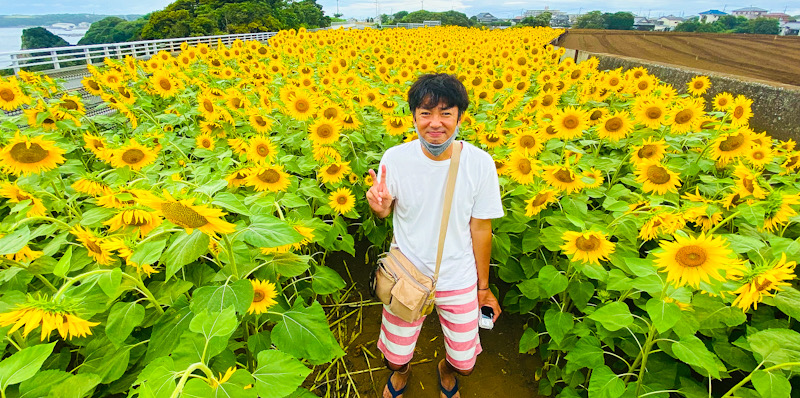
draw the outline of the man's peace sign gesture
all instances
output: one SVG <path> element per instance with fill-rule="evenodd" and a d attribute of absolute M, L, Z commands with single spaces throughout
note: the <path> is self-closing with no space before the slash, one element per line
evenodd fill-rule
<path fill-rule="evenodd" d="M 367 192 L 366 195 L 368 202 L 372 210 L 381 218 L 385 218 L 390 214 L 393 198 L 386 187 L 387 171 L 386 167 L 384 164 L 381 168 L 381 179 L 379 182 L 374 170 L 370 169 L 369 173 L 375 183 L 373 185 Z"/>

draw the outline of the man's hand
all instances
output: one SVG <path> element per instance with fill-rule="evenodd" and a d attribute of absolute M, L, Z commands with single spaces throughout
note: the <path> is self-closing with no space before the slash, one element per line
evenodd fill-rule
<path fill-rule="evenodd" d="M 490 289 L 484 290 L 478 290 L 478 294 L 479 308 L 484 306 L 488 306 L 492 308 L 494 313 L 493 322 L 497 320 L 502 311 L 500 307 L 499 303 Z"/>
<path fill-rule="evenodd" d="M 373 185 L 366 193 L 366 197 L 371 208 L 380 218 L 384 218 L 388 216 L 391 210 L 393 199 L 386 186 L 387 171 L 385 165 L 383 165 L 381 171 L 381 179 L 379 182 L 374 170 L 370 169 L 369 173 L 375 183 Z"/>

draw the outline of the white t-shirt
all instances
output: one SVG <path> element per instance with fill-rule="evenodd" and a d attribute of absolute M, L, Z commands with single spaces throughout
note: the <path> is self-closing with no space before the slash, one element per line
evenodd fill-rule
<path fill-rule="evenodd" d="M 445 188 L 450 160 L 434 161 L 425 155 L 420 143 L 415 140 L 387 149 L 381 161 L 381 166 L 386 166 L 388 177 L 386 184 L 390 193 L 395 199 L 393 214 L 394 236 L 399 248 L 420 271 L 429 276 L 434 274 Z M 470 218 L 492 219 L 504 216 L 498 179 L 494 162 L 489 154 L 471 144 L 464 142 L 455 187 L 454 195 L 437 286 L 437 290 L 446 291 L 467 288 L 477 282 L 477 273 L 469 225 Z M 454 141 L 455 146 L 463 141 Z"/>

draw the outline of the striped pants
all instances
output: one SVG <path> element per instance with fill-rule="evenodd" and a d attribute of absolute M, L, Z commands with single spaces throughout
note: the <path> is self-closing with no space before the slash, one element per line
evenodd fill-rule
<path fill-rule="evenodd" d="M 462 370 L 469 370 L 474 367 L 477 356 L 482 350 L 478 333 L 479 309 L 477 294 L 477 284 L 467 288 L 453 291 L 437 291 L 435 295 L 435 302 L 443 332 L 446 349 L 446 359 L 455 368 Z M 378 348 L 389 362 L 400 365 L 410 362 L 412 358 L 417 340 L 425 317 L 412 323 L 406 322 L 395 315 L 384 304 L 381 330 L 378 342 Z"/>

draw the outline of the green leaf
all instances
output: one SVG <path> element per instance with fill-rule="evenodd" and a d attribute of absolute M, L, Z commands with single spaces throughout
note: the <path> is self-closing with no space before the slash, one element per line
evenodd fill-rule
<path fill-rule="evenodd" d="M 25 348 L 0 362 L 0 390 L 5 391 L 8 386 L 22 382 L 34 376 L 39 370 L 44 362 L 52 352 L 56 342 L 48 344 L 41 344 Z"/>
<path fill-rule="evenodd" d="M 118 347 L 123 343 L 133 330 L 137 326 L 143 321 L 145 314 L 145 310 L 143 306 L 134 302 L 117 302 L 112 307 L 109 314 L 106 326 L 106 335 L 113 344 Z"/>
<path fill-rule="evenodd" d="M 197 362 L 208 363 L 210 359 L 218 355 L 225 350 L 228 340 L 226 336 L 217 336 L 207 340 L 203 335 L 190 331 L 185 331 L 180 339 L 180 342 L 171 355 L 174 361 L 174 366 L 179 369 L 184 369 Z"/>
<path fill-rule="evenodd" d="M 629 326 L 633 324 L 633 318 L 630 312 L 628 305 L 622 302 L 613 302 L 597 309 L 595 312 L 588 316 L 591 319 L 601 324 L 610 331 L 615 331 Z"/>
<path fill-rule="evenodd" d="M 570 283 L 567 292 L 578 310 L 583 310 L 595 293 L 595 286 L 590 282 L 575 280 Z"/>
<path fill-rule="evenodd" d="M 262 331 L 256 334 L 250 335 L 247 341 L 247 346 L 251 353 L 255 355 L 264 350 L 270 349 L 271 345 L 272 345 L 270 331 L 266 330 L 262 330 Z"/>
<path fill-rule="evenodd" d="M 26 226 L 22 226 L 13 232 L 0 238 L 0 255 L 4 255 L 16 253 L 26 246 L 30 240 L 31 234 L 29 228 Z"/>
<path fill-rule="evenodd" d="M 705 369 L 709 374 L 715 378 L 720 379 L 720 371 L 718 364 L 717 357 L 709 351 L 700 339 L 695 336 L 683 336 L 680 341 L 673 343 L 671 347 L 676 357 L 686 363 L 695 366 Z"/>
<path fill-rule="evenodd" d="M 651 298 L 646 305 L 646 309 L 652 321 L 659 333 L 663 334 L 673 327 L 681 318 L 681 311 L 678 305 L 673 302 L 668 303 L 662 300 L 654 298 Z"/>
<path fill-rule="evenodd" d="M 778 292 L 774 298 L 774 302 L 777 308 L 785 314 L 792 318 L 800 319 L 800 291 L 797 290 L 791 287 L 783 287 L 782 291 Z"/>
<path fill-rule="evenodd" d="M 99 276 L 97 282 L 102 291 L 108 296 L 112 298 L 116 297 L 117 292 L 120 286 L 122 278 L 122 272 L 120 268 L 115 268 L 110 271 L 112 272 L 105 273 Z"/>
<path fill-rule="evenodd" d="M 308 206 L 307 201 L 298 195 L 291 193 L 285 193 L 278 202 L 283 206 L 289 208 L 295 208 L 299 207 Z"/>
<path fill-rule="evenodd" d="M 169 237 L 166 234 L 157 238 L 149 240 L 141 244 L 137 245 L 130 259 L 131 262 L 138 264 L 144 264 L 151 265 L 157 262 L 166 246 Z"/>
<path fill-rule="evenodd" d="M 745 203 L 736 207 L 736 209 L 740 214 L 750 225 L 755 226 L 759 226 L 763 225 L 765 216 L 765 209 L 763 205 L 758 203 L 752 204 Z"/>
<path fill-rule="evenodd" d="M 70 270 L 71 264 L 72 255 L 73 247 L 69 246 L 65 253 L 62 256 L 57 263 L 53 271 L 53 274 L 59 277 L 64 278 Z"/>
<path fill-rule="evenodd" d="M 65 382 L 53 387 L 49 393 L 48 398 L 82 398 L 87 396 L 96 386 L 100 384 L 102 380 L 99 375 L 88 373 L 74 375 L 65 381 Z"/>
<path fill-rule="evenodd" d="M 561 312 L 555 309 L 550 309 L 545 313 L 544 320 L 546 329 L 550 336 L 556 343 L 560 343 L 572 328 L 574 324 L 573 314 Z"/>
<path fill-rule="evenodd" d="M 253 222 L 242 231 L 243 239 L 248 243 L 256 247 L 271 248 L 299 242 L 305 238 L 286 222 L 276 217 L 272 216 L 261 215 L 252 217 Z"/>
<path fill-rule="evenodd" d="M 179 369 L 174 365 L 172 357 L 165 356 L 156 359 L 149 363 L 139 374 L 134 385 L 140 385 L 137 389 L 140 398 L 170 398 L 172 393 L 176 387 L 175 378 Z"/>
<path fill-rule="evenodd" d="M 101 226 L 101 223 L 114 215 L 114 210 L 101 207 L 96 207 L 82 213 L 81 218 L 80 225 L 88 227 L 96 227 Z"/>
<path fill-rule="evenodd" d="M 768 364 L 778 365 L 779 364 L 793 362 L 800 362 L 800 333 L 793 330 L 785 329 L 767 329 L 755 333 L 747 337 L 747 340 L 758 361 L 763 361 Z M 800 366 L 794 366 L 786 369 L 791 369 L 795 372 L 800 372 Z"/>
<path fill-rule="evenodd" d="M 562 292 L 568 287 L 568 279 L 562 274 L 552 265 L 547 265 L 540 270 L 538 278 L 539 285 L 545 292 L 548 297 L 550 297 Z"/>
<path fill-rule="evenodd" d="M 532 350 L 534 350 L 538 347 L 539 343 L 539 335 L 534 329 L 530 328 L 526 328 L 519 342 L 519 353 L 533 353 Z"/>
<path fill-rule="evenodd" d="M 198 229 L 195 229 L 192 234 L 178 233 L 176 238 L 172 243 L 163 256 L 166 266 L 165 278 L 169 279 L 182 267 L 194 261 L 199 257 L 208 251 L 209 237 Z"/>
<path fill-rule="evenodd" d="M 314 273 L 312 276 L 312 288 L 316 294 L 325 295 L 333 293 L 343 289 L 346 285 L 346 283 L 335 270 L 324 266 L 316 266 Z"/>
<path fill-rule="evenodd" d="M 699 322 L 701 330 L 736 326 L 744 323 L 747 319 L 746 315 L 738 308 L 730 306 L 722 302 L 721 298 L 704 295 L 695 295 L 692 300 L 692 306 L 696 317 Z"/>
<path fill-rule="evenodd" d="M 270 279 L 276 280 L 278 275 L 285 277 L 294 277 L 302 274 L 309 268 L 310 256 L 300 255 L 289 252 L 288 253 L 274 254 L 271 260 L 268 260 L 266 265 L 262 268 L 268 271 L 267 273 Z"/>
<path fill-rule="evenodd" d="M 187 382 L 180 397 L 193 398 L 229 398 L 233 397 L 240 398 L 256 398 L 257 394 L 255 389 L 244 389 L 244 387 L 254 383 L 253 377 L 244 369 L 239 369 L 225 382 L 219 384 L 216 388 L 212 388 L 205 380 L 196 378 Z"/>
<path fill-rule="evenodd" d="M 239 324 L 234 307 L 231 306 L 220 312 L 205 309 L 199 314 L 192 319 L 189 326 L 189 330 L 198 333 L 203 334 L 207 340 L 216 336 L 224 336 L 229 337 Z"/>
<path fill-rule="evenodd" d="M 54 369 L 39 371 L 35 376 L 21 383 L 19 389 L 19 398 L 36 398 L 49 396 L 48 395 L 51 389 L 63 383 L 72 376 L 72 374 L 59 370 Z"/>
<path fill-rule="evenodd" d="M 85 360 L 78 368 L 78 374 L 96 375 L 100 377 L 102 383 L 107 384 L 119 379 L 125 373 L 130 361 L 130 351 L 133 346 L 123 346 L 117 349 L 108 339 L 99 337 L 91 340 L 85 348 Z"/>
<path fill-rule="evenodd" d="M 310 373 L 312 371 L 307 368 L 299 361 L 288 354 L 275 350 L 266 350 L 260 352 L 257 357 L 259 367 L 254 371 L 253 376 L 256 381 L 255 386 L 256 390 L 260 398 L 282 398 L 290 394 L 296 390 Z"/>
<path fill-rule="evenodd" d="M 506 233 L 498 233 L 493 236 L 492 243 L 492 258 L 496 260 L 499 263 L 505 263 L 508 259 L 510 255 L 511 244 L 510 240 L 510 236 Z"/>
<path fill-rule="evenodd" d="M 656 274 L 646 276 L 638 277 L 631 282 L 632 287 L 646 292 L 653 296 L 657 296 L 663 291 L 665 282 L 660 275 Z"/>
<path fill-rule="evenodd" d="M 192 296 L 192 301 L 190 306 L 195 313 L 199 313 L 204 309 L 216 312 L 220 312 L 233 305 L 237 313 L 244 314 L 248 309 L 253 300 L 254 292 L 250 280 L 243 279 L 232 283 L 228 283 L 218 286 L 206 286 L 196 289 Z"/>
<path fill-rule="evenodd" d="M 767 245 L 762 240 L 754 237 L 736 234 L 720 234 L 720 236 L 726 239 L 729 244 L 731 249 L 737 253 L 746 253 L 751 250 L 758 251 Z"/>
<path fill-rule="evenodd" d="M 758 370 L 752 374 L 752 383 L 756 390 L 760 394 L 762 398 L 781 398 L 791 396 L 792 387 L 788 379 L 778 371 L 774 372 L 766 372 L 762 370 Z"/>
<path fill-rule="evenodd" d="M 219 179 L 207 183 L 202 186 L 195 189 L 195 193 L 201 193 L 211 197 L 216 193 L 221 190 L 227 187 L 228 183 L 225 179 Z"/>
<path fill-rule="evenodd" d="M 657 274 L 657 268 L 655 267 L 652 259 L 628 258 L 622 258 L 626 267 L 634 274 L 640 277 L 644 277 Z"/>
<path fill-rule="evenodd" d="M 544 292 L 540 285 L 538 279 L 529 279 L 517 284 L 517 286 L 522 294 L 526 297 L 532 300 L 535 300 L 543 297 Z"/>
<path fill-rule="evenodd" d="M 604 366 L 604 357 L 603 350 L 599 339 L 591 335 L 579 339 L 574 348 L 570 350 L 566 356 L 567 361 L 566 372 L 570 373 L 572 371 L 580 369 L 585 367 L 591 369 L 595 369 Z"/>
<path fill-rule="evenodd" d="M 604 365 L 593 370 L 591 376 L 589 383 L 589 398 L 617 398 L 622 396 L 625 391 L 625 384 L 609 367 Z"/>
<path fill-rule="evenodd" d="M 280 317 L 273 329 L 271 336 L 274 344 L 282 351 L 299 358 L 307 358 L 311 364 L 322 364 L 344 354 L 329 328 L 327 319 L 321 306 L 316 300 L 311 306 L 306 308 L 298 300 L 293 308 L 283 311 L 281 307 L 276 306 L 274 311 L 279 312 Z"/>
<path fill-rule="evenodd" d="M 152 330 L 146 356 L 145 361 L 150 361 L 158 357 L 170 354 L 178 343 L 180 338 L 184 331 L 188 330 L 190 322 L 194 316 L 184 295 L 159 318 Z"/>
<path fill-rule="evenodd" d="M 221 192 L 216 194 L 212 203 L 212 204 L 217 205 L 226 209 L 235 214 L 250 216 L 250 212 L 248 207 L 235 195 L 231 193 L 227 192 Z"/>

